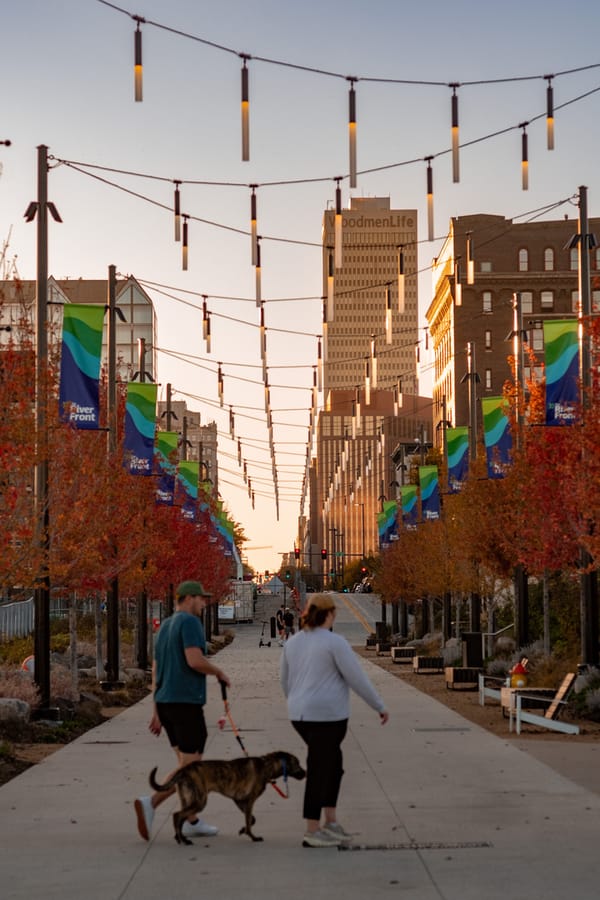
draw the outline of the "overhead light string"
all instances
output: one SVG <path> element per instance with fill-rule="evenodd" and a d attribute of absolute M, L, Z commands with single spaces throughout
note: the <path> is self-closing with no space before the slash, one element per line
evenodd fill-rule
<path fill-rule="evenodd" d="M 448 86 L 454 90 L 451 99 L 451 135 L 452 157 L 452 166 L 453 182 L 457 184 L 460 180 L 459 167 L 459 128 L 458 105 L 458 96 L 455 90 L 460 86 L 459 83 L 452 83 Z"/>
<path fill-rule="evenodd" d="M 547 150 L 554 150 L 554 110 L 553 89 L 552 80 L 554 76 L 551 75 L 544 76 L 548 83 L 546 92 L 547 106 L 546 120 L 547 130 Z"/>
<path fill-rule="evenodd" d="M 356 130 L 357 126 L 356 115 L 356 95 L 354 85 L 357 79 L 354 77 L 347 77 L 350 83 L 349 96 L 349 162 L 350 184 L 350 188 L 356 188 L 357 184 L 357 165 L 356 142 Z"/>
<path fill-rule="evenodd" d="M 247 67 L 247 60 L 251 58 L 248 54 L 240 54 L 243 61 L 241 73 L 241 120 L 242 142 L 242 161 L 249 161 L 250 157 L 249 128 L 249 73 Z"/>
<path fill-rule="evenodd" d="M 522 137 L 521 141 L 522 147 L 522 159 L 521 163 L 522 179 L 522 190 L 528 190 L 529 186 L 529 173 L 528 150 L 528 137 L 526 128 L 530 122 L 524 122 L 519 125 L 522 129 Z"/>
<path fill-rule="evenodd" d="M 426 183 L 427 187 L 427 209 L 428 231 L 428 239 L 430 242 L 434 240 L 434 221 L 433 198 L 433 175 L 431 162 L 433 158 L 431 155 L 425 158 L 427 165 Z"/>
<path fill-rule="evenodd" d="M 137 25 L 134 37 L 134 98 L 137 103 L 143 101 L 143 75 L 142 52 L 142 34 L 140 26 L 146 20 L 140 16 L 132 16 Z"/>

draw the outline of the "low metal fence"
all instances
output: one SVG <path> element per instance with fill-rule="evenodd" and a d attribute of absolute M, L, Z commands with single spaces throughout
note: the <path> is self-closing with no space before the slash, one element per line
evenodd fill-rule
<path fill-rule="evenodd" d="M 28 598 L 30 599 L 0 605 L 0 642 L 10 640 L 19 637 L 25 637 L 32 633 L 34 628 L 34 606 L 33 597 Z"/>

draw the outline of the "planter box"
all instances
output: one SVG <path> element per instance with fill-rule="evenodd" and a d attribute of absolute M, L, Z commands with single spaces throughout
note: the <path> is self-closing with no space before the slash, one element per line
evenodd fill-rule
<path fill-rule="evenodd" d="M 413 659 L 413 672 L 420 674 L 426 674 L 443 673 L 445 668 L 445 662 L 443 657 L 433 657 L 415 656 Z"/>
<path fill-rule="evenodd" d="M 378 640 L 376 636 L 372 635 L 366 638 L 366 649 L 375 650 Z"/>
<path fill-rule="evenodd" d="M 476 667 L 445 667 L 445 673 L 446 689 L 454 689 L 459 688 L 465 690 L 478 690 L 478 685 L 479 675 L 482 670 Z"/>
<path fill-rule="evenodd" d="M 387 641 L 388 642 L 378 642 L 375 648 L 377 657 L 385 654 L 389 654 L 392 648 L 391 642 Z"/>
<path fill-rule="evenodd" d="M 410 664 L 415 656 L 417 655 L 417 648 L 413 647 L 391 647 L 391 658 L 394 663 L 405 664 Z"/>

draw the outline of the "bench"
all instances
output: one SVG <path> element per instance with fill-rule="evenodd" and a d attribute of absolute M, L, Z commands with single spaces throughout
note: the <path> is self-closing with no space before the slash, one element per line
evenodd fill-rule
<path fill-rule="evenodd" d="M 392 646 L 391 642 L 387 641 L 388 642 L 380 642 L 376 643 L 375 650 L 377 656 L 381 656 L 385 654 L 390 653 Z"/>
<path fill-rule="evenodd" d="M 396 646 L 391 648 L 391 658 L 394 663 L 404 664 L 412 662 L 413 658 L 417 655 L 417 647 L 402 647 Z"/>
<path fill-rule="evenodd" d="M 445 667 L 445 680 L 447 689 L 455 689 L 459 684 L 463 690 L 477 690 L 478 686 L 481 669 L 477 667 Z"/>
<path fill-rule="evenodd" d="M 413 659 L 413 671 L 418 674 L 425 674 L 444 673 L 445 662 L 443 657 L 437 657 L 415 656 Z"/>
<path fill-rule="evenodd" d="M 580 730 L 578 726 L 569 723 L 558 721 L 558 716 L 566 704 L 569 695 L 573 689 L 576 677 L 575 673 L 569 673 L 564 679 L 556 692 L 551 692 L 551 696 L 543 698 L 528 694 L 526 689 L 520 690 L 516 692 L 510 707 L 509 731 L 515 721 L 517 735 L 521 733 L 521 726 L 523 722 L 567 734 L 579 734 Z M 548 705 L 544 715 L 535 714 L 523 709 L 523 705 L 532 698 Z"/>

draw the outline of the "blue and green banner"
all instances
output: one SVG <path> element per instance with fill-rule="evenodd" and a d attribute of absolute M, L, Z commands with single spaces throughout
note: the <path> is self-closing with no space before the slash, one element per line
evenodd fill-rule
<path fill-rule="evenodd" d="M 490 478 L 500 478 L 504 477 L 506 469 L 511 463 L 512 437 L 509 426 L 509 420 L 506 414 L 508 404 L 503 396 L 482 398 L 482 412 L 488 476 Z"/>
<path fill-rule="evenodd" d="M 124 453 L 124 464 L 131 475 L 153 475 L 154 444 L 156 427 L 156 413 L 157 385 L 150 383 L 140 383 L 130 382 L 127 386 L 126 404 L 125 408 Z"/>
<path fill-rule="evenodd" d="M 417 502 L 418 496 L 417 485 L 414 484 L 402 485 L 400 489 L 402 518 L 403 523 L 406 527 L 413 528 L 417 526 L 418 516 L 418 506 Z"/>
<path fill-rule="evenodd" d="M 440 498 L 438 474 L 438 466 L 419 466 L 419 481 L 421 496 L 421 513 L 423 521 L 439 519 L 440 515 Z"/>
<path fill-rule="evenodd" d="M 184 517 L 192 521 L 196 519 L 197 508 L 198 504 L 198 488 L 199 462 L 195 461 L 181 460 L 178 465 L 177 478 L 178 483 L 183 493 L 182 509 L 182 513 Z"/>
<path fill-rule="evenodd" d="M 396 501 L 384 501 L 382 511 L 377 514 L 377 523 L 380 549 L 385 549 L 389 547 L 390 543 L 398 539 L 398 505 Z"/>
<path fill-rule="evenodd" d="M 546 425 L 570 425 L 575 422 L 579 403 L 579 349 L 578 322 L 575 318 L 560 320 L 544 320 L 543 325 L 545 356 L 546 392 Z"/>
<path fill-rule="evenodd" d="M 59 414 L 61 418 L 79 429 L 99 429 L 99 382 L 103 327 L 105 306 L 86 304 L 65 304 L 63 311 L 63 324 L 59 398 Z"/>
<path fill-rule="evenodd" d="M 155 499 L 156 504 L 172 506 L 174 502 L 175 486 L 175 479 L 177 468 L 178 435 L 176 432 L 158 431 L 156 435 L 154 454 L 154 470 L 158 477 Z"/>
<path fill-rule="evenodd" d="M 234 523 L 228 518 L 227 514 L 223 508 L 221 501 L 217 501 L 217 511 L 216 515 L 211 514 L 211 519 L 214 527 L 218 535 L 222 542 L 225 556 L 232 556 L 234 543 Z"/>
<path fill-rule="evenodd" d="M 448 490 L 451 494 L 460 491 L 468 473 L 469 457 L 469 432 L 466 426 L 447 428 L 445 433 L 446 441 L 447 466 L 448 476 Z"/>

